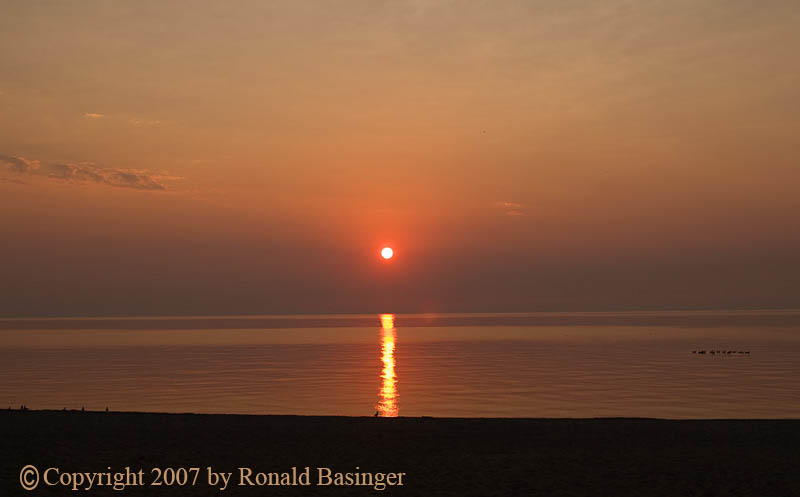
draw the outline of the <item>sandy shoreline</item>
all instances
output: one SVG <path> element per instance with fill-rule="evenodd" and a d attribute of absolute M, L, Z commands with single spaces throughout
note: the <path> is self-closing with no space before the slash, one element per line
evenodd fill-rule
<path fill-rule="evenodd" d="M 41 486 L 32 492 L 22 491 L 19 480 L 21 467 L 31 463 L 41 472 L 52 466 L 65 473 L 96 473 L 143 469 L 145 484 L 114 491 L 110 486 L 94 485 L 87 495 L 477 495 L 613 495 L 617 496 L 670 495 L 792 495 L 800 485 L 800 420 L 670 420 L 615 418 L 599 419 L 522 419 L 362 418 L 356 417 L 216 415 L 56 411 L 5 411 L 0 411 L 0 436 L 4 443 L 0 457 L 0 495 L 55 495 L 78 494 L 63 486 Z M 331 475 L 404 473 L 403 484 L 376 490 L 371 485 L 317 485 L 318 468 L 328 468 Z M 239 485 L 240 468 L 275 474 L 309 471 L 310 485 L 292 484 L 264 486 Z M 154 468 L 199 468 L 195 486 L 152 486 Z M 232 474 L 229 486 L 223 491 L 208 485 L 208 466 L 215 472 Z"/>

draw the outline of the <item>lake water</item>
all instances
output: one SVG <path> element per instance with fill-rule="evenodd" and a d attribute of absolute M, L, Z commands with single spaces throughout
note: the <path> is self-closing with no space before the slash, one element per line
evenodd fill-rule
<path fill-rule="evenodd" d="M 472 417 L 585 417 L 608 416 L 682 418 L 800 418 L 800 311 L 717 312 L 687 312 L 281 316 L 102 319 L 0 319 L 0 407 L 26 405 L 34 409 L 76 409 L 132 411 L 226 413 L 352 415 Z M 722 350 L 746 353 L 694 354 L 696 350 Z"/>

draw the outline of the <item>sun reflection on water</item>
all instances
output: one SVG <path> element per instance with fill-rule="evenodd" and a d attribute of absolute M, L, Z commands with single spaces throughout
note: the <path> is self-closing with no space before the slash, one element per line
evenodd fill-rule
<path fill-rule="evenodd" d="M 399 412 L 398 403 L 396 365 L 395 354 L 396 330 L 394 326 L 394 314 L 382 314 L 380 317 L 382 327 L 381 330 L 381 354 L 382 368 L 380 376 L 381 378 L 381 386 L 379 391 L 378 402 L 376 406 L 378 416 L 383 417 L 397 417 Z"/>

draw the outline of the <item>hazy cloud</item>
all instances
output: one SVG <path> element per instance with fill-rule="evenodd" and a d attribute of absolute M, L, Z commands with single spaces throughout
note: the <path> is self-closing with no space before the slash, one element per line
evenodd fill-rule
<path fill-rule="evenodd" d="M 16 178 L 0 177 L 0 181 L 3 181 L 11 183 L 19 184 L 28 185 L 29 183 L 18 179 Z"/>
<path fill-rule="evenodd" d="M 507 201 L 496 201 L 495 206 L 503 210 L 504 214 L 510 216 L 519 216 L 524 215 L 523 204 L 517 202 Z"/>
<path fill-rule="evenodd" d="M 156 126 L 161 124 L 161 120 L 151 120 L 135 118 L 129 119 L 129 123 L 135 126 Z"/>
<path fill-rule="evenodd" d="M 0 155 L 0 163 L 4 163 L 9 167 L 11 171 L 22 173 L 32 172 L 38 170 L 40 167 L 40 162 L 37 160 L 33 160 L 18 156 L 6 156 Z"/>
<path fill-rule="evenodd" d="M 13 172 L 26 174 L 36 177 L 43 177 L 71 182 L 93 182 L 105 184 L 110 186 L 130 188 L 142 190 L 168 190 L 164 182 L 183 178 L 162 173 L 157 173 L 144 169 L 128 169 L 99 166 L 90 162 L 72 163 L 54 163 L 43 165 L 39 161 L 18 156 L 12 156 L 0 155 L 0 165 L 5 165 Z M 3 180 L 11 181 L 8 177 Z"/>
<path fill-rule="evenodd" d="M 158 126 L 162 124 L 162 120 L 131 117 L 127 119 L 128 124 L 138 127 L 147 127 Z M 94 120 L 99 119 L 108 119 L 113 121 L 122 122 L 126 118 L 120 117 L 114 118 L 114 116 L 107 116 L 107 114 L 88 112 L 83 114 L 83 117 Z"/>
<path fill-rule="evenodd" d="M 90 163 L 75 164 L 71 163 L 59 163 L 48 166 L 49 177 L 71 181 L 90 181 L 107 184 L 111 186 L 132 188 L 146 190 L 165 190 L 166 186 L 159 181 L 163 177 L 151 173 L 146 170 L 107 168 L 100 167 Z"/>

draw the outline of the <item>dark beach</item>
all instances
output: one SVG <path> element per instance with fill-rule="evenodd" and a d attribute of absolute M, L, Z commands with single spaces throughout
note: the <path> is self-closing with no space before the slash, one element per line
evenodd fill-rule
<path fill-rule="evenodd" d="M 800 483 L 800 420 L 530 419 L 359 418 L 348 417 L 212 415 L 3 410 L 0 414 L 0 478 L 0 495 L 377 495 L 437 495 L 648 496 L 652 495 L 689 496 L 784 496 L 797 495 Z M 95 486 L 89 491 L 72 492 L 69 487 L 43 485 L 27 493 L 20 487 L 20 470 L 30 463 L 41 472 L 54 466 L 64 473 L 118 471 L 143 469 L 145 483 L 153 482 L 152 468 L 201 468 L 195 486 L 131 486 L 115 492 L 110 486 Z M 402 486 L 388 486 L 380 492 L 371 486 L 317 486 L 316 469 L 322 467 L 338 472 L 405 473 Z M 259 472 L 284 472 L 309 467 L 312 478 L 309 486 L 238 486 L 240 466 Z M 207 484 L 207 466 L 218 472 L 233 472 L 231 483 L 224 492 Z"/>

